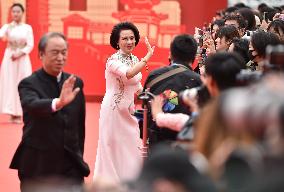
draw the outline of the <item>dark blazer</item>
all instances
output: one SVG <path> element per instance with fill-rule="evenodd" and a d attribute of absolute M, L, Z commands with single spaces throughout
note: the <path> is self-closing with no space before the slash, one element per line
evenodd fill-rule
<path fill-rule="evenodd" d="M 80 91 L 74 100 L 68 105 L 56 112 L 53 112 L 51 106 L 52 100 L 59 97 L 63 82 L 71 75 L 64 72 L 62 74 L 60 83 L 58 83 L 56 77 L 51 76 L 41 69 L 21 81 L 18 87 L 21 103 L 23 110 L 23 117 L 24 123 L 22 139 L 12 160 L 10 168 L 17 169 L 27 177 L 49 176 L 54 175 L 60 175 L 64 170 L 64 164 L 67 161 L 71 161 L 79 169 L 83 176 L 88 176 L 90 171 L 88 166 L 83 160 L 85 133 L 85 100 L 83 90 L 83 83 L 81 79 L 77 77 L 75 84 L 75 87 L 80 87 Z"/>
<path fill-rule="evenodd" d="M 154 95 L 158 95 L 162 93 L 166 90 L 172 90 L 178 94 L 183 90 L 199 86 L 201 85 L 200 75 L 192 71 L 189 66 L 186 71 L 181 72 L 171 76 L 157 83 L 150 88 L 150 92 L 154 94 Z M 156 124 L 152 119 L 151 113 L 149 113 L 148 119 L 148 123 L 149 141 L 151 145 L 157 142 L 171 140 L 176 140 L 177 132 L 171 130 L 167 128 L 159 128 Z M 146 80 L 144 86 L 145 90 L 146 85 L 154 79 L 163 74 L 167 72 L 175 69 L 179 67 L 185 67 L 177 64 L 173 64 L 173 65 L 160 68 L 155 70 L 150 73 Z M 188 109 L 189 108 L 179 103 L 172 111 L 166 111 L 172 113 L 181 113 L 190 114 Z"/>

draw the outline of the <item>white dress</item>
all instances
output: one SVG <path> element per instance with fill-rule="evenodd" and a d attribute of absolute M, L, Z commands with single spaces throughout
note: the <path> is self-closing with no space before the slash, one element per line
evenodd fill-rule
<path fill-rule="evenodd" d="M 143 75 L 140 73 L 130 79 L 126 79 L 126 72 L 130 66 L 139 61 L 136 56 L 132 55 L 132 60 L 124 56 L 118 51 L 109 58 L 106 64 L 105 76 L 106 80 L 106 92 L 101 106 L 99 124 L 99 136 L 97 152 L 94 175 L 94 180 L 99 179 L 105 179 L 114 182 L 119 182 L 133 179 L 136 177 L 140 170 L 142 162 L 141 150 L 142 143 L 139 134 L 140 134 L 137 119 L 132 114 L 134 111 L 134 94 L 142 87 L 140 81 Z"/>
<path fill-rule="evenodd" d="M 11 23 L 3 25 L 0 31 L 0 38 L 6 38 L 7 42 L 7 46 L 5 50 L 0 70 L 0 113 L 3 113 L 18 116 L 22 116 L 22 110 L 19 98 L 18 89 L 18 83 L 24 78 L 30 75 L 32 71 L 30 59 L 28 54 L 30 53 L 34 45 L 33 31 L 30 25 L 22 23 L 18 24 L 11 22 Z M 14 61 L 13 62 L 11 58 L 12 54 L 19 51 L 26 53 L 25 55 Z"/>

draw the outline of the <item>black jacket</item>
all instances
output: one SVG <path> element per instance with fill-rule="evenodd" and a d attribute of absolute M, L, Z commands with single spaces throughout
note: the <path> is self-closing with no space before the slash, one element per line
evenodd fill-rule
<path fill-rule="evenodd" d="M 63 82 L 71 75 L 63 72 L 61 77 L 61 81 L 58 84 L 56 77 L 49 76 L 42 68 L 20 82 L 18 87 L 21 103 L 23 110 L 23 117 L 24 123 L 22 139 L 11 163 L 10 168 L 17 169 L 22 173 L 29 177 L 60 175 L 64 170 L 64 164 L 67 161 L 71 161 L 76 164 L 83 176 L 88 176 L 90 171 L 88 166 L 83 160 L 85 133 L 85 100 L 83 90 L 83 83 L 81 79 L 77 77 L 75 84 L 75 87 L 80 87 L 80 91 L 74 100 L 68 105 L 56 112 L 53 112 L 51 106 L 52 100 L 59 97 Z"/>
<path fill-rule="evenodd" d="M 199 86 L 201 85 L 200 75 L 192 71 L 189 67 L 188 70 L 178 73 L 167 78 L 157 83 L 150 88 L 150 92 L 154 94 L 154 95 L 158 95 L 162 93 L 166 90 L 171 90 L 179 94 L 183 90 Z M 151 145 L 157 142 L 168 140 L 176 140 L 177 132 L 166 128 L 159 128 L 152 119 L 151 113 L 149 113 L 148 120 L 148 124 L 149 140 Z M 147 84 L 157 77 L 171 70 L 173 70 L 179 67 L 185 67 L 178 64 L 173 64 L 170 66 L 162 67 L 151 72 L 147 78 L 145 82 L 144 87 L 145 88 Z M 174 106 L 174 109 L 170 111 L 165 111 L 171 113 L 182 113 L 189 114 L 188 107 L 185 106 L 180 104 Z"/>

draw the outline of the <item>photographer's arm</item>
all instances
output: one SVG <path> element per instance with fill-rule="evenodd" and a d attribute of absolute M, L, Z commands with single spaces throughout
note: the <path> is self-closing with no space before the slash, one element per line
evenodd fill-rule
<path fill-rule="evenodd" d="M 153 119 L 159 127 L 165 127 L 175 131 L 180 131 L 187 121 L 188 121 L 189 117 L 188 115 L 180 113 L 173 114 L 169 113 L 165 113 L 162 111 L 163 103 L 163 99 L 161 96 L 157 96 L 152 100 L 151 105 L 151 110 Z"/>

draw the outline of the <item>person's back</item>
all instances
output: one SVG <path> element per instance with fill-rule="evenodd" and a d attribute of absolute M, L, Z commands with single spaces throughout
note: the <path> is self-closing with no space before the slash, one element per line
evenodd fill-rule
<path fill-rule="evenodd" d="M 189 111 L 187 107 L 182 105 L 178 102 L 178 95 L 180 91 L 190 88 L 196 87 L 201 85 L 199 74 L 193 72 L 190 66 L 195 58 L 197 47 L 197 43 L 191 36 L 187 35 L 180 35 L 175 38 L 171 44 L 171 58 L 172 62 L 170 66 L 163 67 L 155 70 L 150 73 L 145 82 L 144 89 L 149 88 L 149 91 L 155 95 L 158 95 L 162 94 L 165 99 L 165 103 L 163 107 L 163 112 L 174 113 L 182 113 L 189 114 Z M 149 138 L 150 146 L 158 142 L 170 140 L 171 141 L 176 139 L 177 132 L 169 129 L 165 128 L 158 127 L 152 118 L 150 112 L 148 118 L 148 124 Z M 154 83 L 152 83 L 156 81 L 156 78 L 165 77 L 165 75 L 168 77 Z"/>

